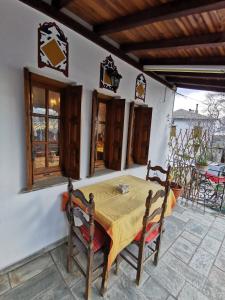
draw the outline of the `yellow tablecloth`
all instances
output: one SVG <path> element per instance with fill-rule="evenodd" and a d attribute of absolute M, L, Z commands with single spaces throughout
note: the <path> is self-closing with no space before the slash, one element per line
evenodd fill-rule
<path fill-rule="evenodd" d="M 108 267 L 110 267 L 117 256 L 122 250 L 132 242 L 139 231 L 141 230 L 143 217 L 145 210 L 145 204 L 148 193 L 151 188 L 153 194 L 162 188 L 160 185 L 132 176 L 123 176 L 88 186 L 81 189 L 87 199 L 90 192 L 94 194 L 96 221 L 102 225 L 112 239 L 108 261 Z M 165 215 L 167 216 L 172 213 L 172 209 L 176 202 L 175 198 L 171 190 L 168 196 L 167 208 Z M 116 190 L 116 186 L 121 183 L 125 184 L 129 184 L 129 192 L 126 194 L 121 194 Z M 163 200 L 161 197 L 152 207 L 153 210 L 161 205 Z M 156 218 L 152 221 L 158 221 Z"/>

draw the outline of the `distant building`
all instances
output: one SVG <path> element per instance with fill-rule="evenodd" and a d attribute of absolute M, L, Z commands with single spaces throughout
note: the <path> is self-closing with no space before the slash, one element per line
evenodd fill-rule
<path fill-rule="evenodd" d="M 213 119 L 209 117 L 198 113 L 198 103 L 196 106 L 196 111 L 189 109 L 190 110 L 180 109 L 173 112 L 173 125 L 176 126 L 176 131 L 179 132 L 181 128 L 183 130 L 189 129 L 190 130 L 197 126 L 204 128 L 208 128 L 209 124 L 214 121 Z"/>
<path fill-rule="evenodd" d="M 218 125 L 216 120 L 204 115 L 198 113 L 198 105 L 196 105 L 196 110 L 188 110 L 180 109 L 173 112 L 173 127 L 175 127 L 175 129 L 177 135 L 182 129 L 183 134 L 185 130 L 191 131 L 193 128 L 198 127 L 203 129 L 204 130 L 210 129 L 211 128 L 212 128 L 215 124 L 216 128 L 212 137 L 211 147 L 212 153 L 212 157 L 213 161 L 218 162 L 224 162 L 225 158 L 225 139 L 224 130 L 221 129 Z"/>

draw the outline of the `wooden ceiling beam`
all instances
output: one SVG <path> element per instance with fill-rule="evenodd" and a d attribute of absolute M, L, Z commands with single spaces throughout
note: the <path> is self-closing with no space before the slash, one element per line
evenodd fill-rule
<path fill-rule="evenodd" d="M 147 41 L 135 43 L 129 43 L 123 44 L 121 45 L 121 49 L 125 51 L 126 53 L 135 51 L 146 50 L 160 50 L 183 49 L 200 48 L 202 47 L 219 46 L 223 45 L 224 47 L 225 39 L 225 32 L 215 32 L 217 33 L 213 33 L 202 35 L 198 35 L 187 37 L 178 38 L 174 39 L 153 41 Z"/>
<path fill-rule="evenodd" d="M 52 0 L 51 3 L 51 4 L 54 8 L 59 10 L 66 6 L 71 2 L 73 1 L 71 0 Z"/>
<path fill-rule="evenodd" d="M 88 29 L 84 26 L 75 20 L 65 14 L 51 5 L 46 3 L 41 0 L 38 1 L 34 0 L 18 0 L 21 2 L 43 13 L 59 22 L 88 39 L 89 40 L 103 48 L 119 58 L 124 61 L 136 68 L 140 71 L 145 73 L 166 86 L 173 89 L 173 85 L 172 85 L 164 79 L 153 72 L 147 73 L 143 71 L 143 66 L 139 63 L 134 60 L 119 49 L 100 37 L 94 32 Z"/>
<path fill-rule="evenodd" d="M 225 88 L 221 87 L 207 86 L 209 85 L 205 86 L 190 84 L 179 83 L 175 85 L 179 88 L 191 89 L 198 90 L 214 91 L 213 92 L 225 93 Z"/>
<path fill-rule="evenodd" d="M 220 65 L 224 66 L 225 64 L 225 57 L 223 56 L 212 56 L 204 57 L 184 57 L 166 58 L 167 57 L 160 58 L 141 58 L 140 61 L 142 64 L 147 66 L 150 65 L 155 65 L 153 66 L 162 65 L 172 65 L 176 66 L 181 65 L 181 66 L 196 65 L 201 65 L 205 66 L 210 65 L 208 66 L 216 65 Z"/>
<path fill-rule="evenodd" d="M 225 0 L 197 0 L 175 0 L 174 2 L 170 2 L 165 4 L 140 11 L 131 15 L 120 17 L 114 20 L 102 23 L 95 25 L 94 29 L 98 34 L 103 35 L 121 31 L 136 27 L 141 26 L 155 22 L 167 20 L 177 18 L 184 16 L 189 15 L 225 8 Z"/>
<path fill-rule="evenodd" d="M 220 79 L 224 79 L 225 81 L 225 74 L 221 73 L 212 73 L 194 72 L 174 72 L 164 71 L 162 72 L 157 72 L 156 71 L 157 75 L 167 77 L 186 78 L 203 78 Z"/>
<path fill-rule="evenodd" d="M 217 88 L 224 88 L 225 90 L 225 80 L 213 79 L 209 79 L 191 78 L 182 78 L 172 77 L 168 77 L 168 81 L 172 84 L 178 85 L 179 84 L 197 85 L 204 86 L 208 87 L 208 86 Z"/>

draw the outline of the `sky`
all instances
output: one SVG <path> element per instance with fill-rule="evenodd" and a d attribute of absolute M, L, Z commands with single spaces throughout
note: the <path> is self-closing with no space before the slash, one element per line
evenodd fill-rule
<path fill-rule="evenodd" d="M 203 103 L 206 98 L 207 94 L 209 93 L 213 94 L 213 92 L 187 89 L 179 88 L 177 89 L 177 93 L 175 97 L 174 107 L 174 111 L 180 109 L 190 110 L 189 109 L 195 110 L 196 108 L 196 104 L 200 105 L 198 107 L 198 109 L 199 113 L 203 113 L 204 115 L 204 105 Z M 179 95 L 181 94 L 185 96 L 183 96 Z"/>

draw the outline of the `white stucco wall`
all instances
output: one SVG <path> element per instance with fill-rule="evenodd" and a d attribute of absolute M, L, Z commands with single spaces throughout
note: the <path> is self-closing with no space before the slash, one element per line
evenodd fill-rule
<path fill-rule="evenodd" d="M 91 111 L 92 91 L 99 87 L 99 71 L 100 63 L 109 53 L 91 42 L 57 22 L 68 38 L 69 44 L 69 80 L 58 72 L 47 68 L 39 70 L 37 64 L 37 31 L 39 24 L 48 21 L 53 20 L 16 0 L 0 0 L 0 139 L 1 143 L 0 150 L 0 270 L 34 253 L 65 236 L 67 231 L 66 221 L 64 215 L 60 210 L 60 194 L 66 190 L 66 184 L 28 193 L 21 193 L 21 189 L 25 187 L 25 135 L 24 112 L 23 81 L 23 67 L 28 67 L 32 71 L 60 80 L 74 82 L 83 85 L 82 111 L 81 166 L 81 180 L 74 184 L 79 187 L 126 173 L 133 174 L 144 178 L 146 167 L 141 167 L 90 179 L 86 178 L 89 164 Z M 153 115 L 149 158 L 156 164 L 164 164 L 166 159 L 168 137 L 169 133 L 169 115 L 171 118 L 174 96 L 174 92 L 167 88 L 165 101 L 165 87 L 154 80 L 147 77 L 147 92 L 146 103 L 153 108 Z M 122 164 L 123 168 L 125 164 L 128 121 L 128 102 L 132 101 L 134 96 L 134 89 L 136 77 L 140 72 L 121 60 L 113 56 L 119 71 L 123 76 L 117 95 L 126 99 Z M 101 92 L 107 93 L 106 89 Z"/>

